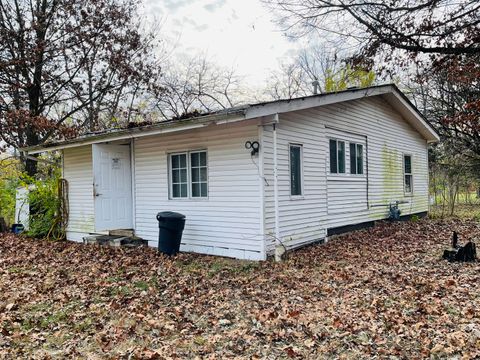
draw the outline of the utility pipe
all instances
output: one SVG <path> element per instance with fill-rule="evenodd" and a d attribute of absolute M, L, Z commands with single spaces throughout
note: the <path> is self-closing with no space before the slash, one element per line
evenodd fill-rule
<path fill-rule="evenodd" d="M 282 254 L 280 250 L 282 245 L 280 238 L 279 215 L 279 203 L 278 180 L 278 176 L 277 141 L 277 126 L 279 119 L 278 113 L 274 114 L 273 133 L 273 158 L 274 166 L 273 170 L 274 180 L 274 198 L 275 220 L 275 261 L 280 262 Z"/>

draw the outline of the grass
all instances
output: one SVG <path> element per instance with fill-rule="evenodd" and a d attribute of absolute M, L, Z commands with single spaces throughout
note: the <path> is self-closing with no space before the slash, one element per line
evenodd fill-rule
<path fill-rule="evenodd" d="M 448 206 L 443 207 L 442 205 L 434 205 L 430 206 L 430 210 L 429 214 L 430 218 L 435 219 L 442 219 L 449 218 L 458 219 L 473 220 L 480 221 L 480 204 L 459 204 L 455 206 L 453 216 L 449 214 L 449 210 Z"/>
<path fill-rule="evenodd" d="M 476 192 L 472 192 L 468 193 L 462 192 L 457 195 L 457 203 L 460 205 L 464 204 L 467 205 L 480 205 L 480 198 L 478 198 Z M 445 200 L 444 200 L 443 196 L 436 194 L 434 200 L 435 198 L 435 203 L 439 205 L 443 204 Z"/>

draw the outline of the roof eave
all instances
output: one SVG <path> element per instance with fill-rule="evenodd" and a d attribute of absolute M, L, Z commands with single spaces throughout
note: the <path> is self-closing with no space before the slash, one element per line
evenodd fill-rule
<path fill-rule="evenodd" d="M 391 93 L 385 95 L 385 97 L 392 107 L 394 107 L 425 139 L 429 143 L 435 143 L 440 141 L 440 136 L 427 120 L 410 101 L 406 96 L 395 87 L 395 91 Z"/>
<path fill-rule="evenodd" d="M 360 99 L 365 97 L 380 96 L 385 96 L 387 100 L 392 105 L 396 104 L 396 110 L 402 114 L 429 143 L 439 142 L 440 138 L 438 134 L 418 110 L 398 88 L 393 84 L 388 84 L 365 88 L 360 88 L 350 89 L 334 93 L 330 93 L 325 96 L 310 96 L 302 98 L 265 103 L 253 105 L 246 110 L 246 119 L 270 115 L 274 113 L 284 113 L 303 110 L 308 108 L 324 106 L 336 103 Z"/>
<path fill-rule="evenodd" d="M 219 125 L 234 122 L 240 121 L 245 119 L 245 109 L 241 109 L 226 113 L 209 115 L 169 122 L 153 124 L 153 125 L 102 133 L 97 135 L 88 135 L 83 138 L 79 138 L 41 145 L 21 148 L 20 150 L 30 154 L 36 154 L 49 151 L 52 151 L 109 141 L 115 141 L 152 135 L 177 132 L 196 129 L 215 124 Z"/>
<path fill-rule="evenodd" d="M 435 130 L 402 92 L 394 84 L 388 84 L 364 88 L 349 89 L 341 92 L 310 96 L 288 100 L 282 100 L 257 104 L 238 109 L 234 109 L 223 113 L 212 114 L 193 118 L 156 124 L 149 126 L 108 132 L 96 135 L 91 135 L 76 139 L 30 147 L 21 149 L 29 154 L 33 154 L 89 144 L 126 139 L 159 134 L 189 130 L 199 128 L 213 124 L 220 124 L 245 120 L 264 118 L 276 114 L 302 110 L 309 108 L 322 106 L 374 96 L 382 96 L 430 143 L 438 142 L 440 138 Z"/>

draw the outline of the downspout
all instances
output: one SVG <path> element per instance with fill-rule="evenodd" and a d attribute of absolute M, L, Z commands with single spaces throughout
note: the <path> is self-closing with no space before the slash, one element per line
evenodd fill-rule
<path fill-rule="evenodd" d="M 279 120 L 278 113 L 274 114 L 273 133 L 273 158 L 274 166 L 273 170 L 274 180 L 274 198 L 275 220 L 275 261 L 279 262 L 281 259 L 282 251 L 281 253 L 282 246 L 280 238 L 279 215 L 279 203 L 278 180 L 278 176 L 277 141 L 277 124 Z"/>
<path fill-rule="evenodd" d="M 135 158 L 136 158 L 135 154 L 135 150 L 136 142 L 134 137 L 132 137 L 130 141 L 130 160 L 131 170 L 130 168 L 131 174 L 131 185 L 132 207 L 132 225 L 134 233 L 135 234 L 137 229 L 136 222 L 136 173 Z"/>
<path fill-rule="evenodd" d="M 260 148 L 258 160 L 259 183 L 260 197 L 260 232 L 262 241 L 261 246 L 261 256 L 263 260 L 267 260 L 267 254 L 266 243 L 267 239 L 265 235 L 265 186 L 264 161 L 264 128 L 262 124 L 258 128 L 258 136 L 260 144 Z"/>

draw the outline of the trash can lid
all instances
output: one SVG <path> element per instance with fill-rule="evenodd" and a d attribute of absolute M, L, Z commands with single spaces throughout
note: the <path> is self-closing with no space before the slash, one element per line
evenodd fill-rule
<path fill-rule="evenodd" d="M 159 212 L 157 215 L 157 219 L 160 218 L 170 218 L 181 219 L 185 219 L 185 215 L 176 212 L 168 211 L 162 211 L 164 212 Z"/>

